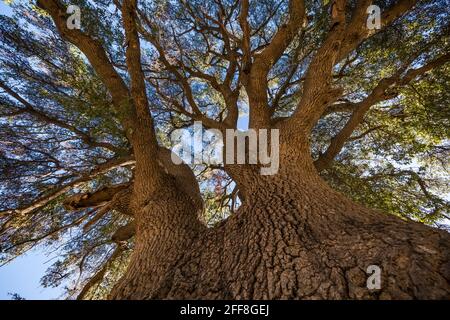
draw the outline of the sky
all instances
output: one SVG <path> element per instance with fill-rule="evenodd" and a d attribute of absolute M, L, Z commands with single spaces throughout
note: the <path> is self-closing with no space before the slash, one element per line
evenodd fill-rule
<path fill-rule="evenodd" d="M 60 288 L 43 288 L 40 284 L 40 279 L 44 274 L 47 268 L 54 262 L 46 255 L 42 249 L 35 249 L 22 256 L 17 258 L 5 266 L 0 267 L 0 300 L 11 300 L 9 293 L 16 293 L 28 300 L 58 299 L 63 292 Z"/>

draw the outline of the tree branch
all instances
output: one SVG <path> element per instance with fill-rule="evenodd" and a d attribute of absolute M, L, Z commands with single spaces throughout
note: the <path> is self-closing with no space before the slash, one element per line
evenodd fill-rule
<path fill-rule="evenodd" d="M 375 34 L 383 30 L 397 19 L 410 10 L 416 4 L 418 0 L 400 0 L 398 1 L 381 15 L 381 28 L 379 29 L 369 30 L 366 25 L 368 16 L 367 12 L 367 8 L 372 4 L 372 0 L 359 0 L 351 21 L 348 26 L 345 33 L 346 40 L 341 47 L 337 61 L 344 59 L 349 53 L 355 49 L 364 41 Z"/>
<path fill-rule="evenodd" d="M 328 105 L 337 99 L 341 93 L 341 89 L 332 88 L 332 74 L 333 68 L 337 61 L 339 50 L 344 37 L 344 33 L 346 26 L 345 13 L 346 0 L 335 0 L 332 5 L 331 10 L 331 23 L 330 30 L 327 37 L 322 45 L 317 51 L 312 60 L 307 70 L 303 87 L 303 94 L 299 103 L 292 117 L 286 121 L 285 127 L 295 127 L 298 129 L 288 130 L 294 132 L 301 131 L 301 136 L 305 139 Z"/>
<path fill-rule="evenodd" d="M 334 159 L 339 153 L 354 131 L 363 120 L 365 115 L 373 105 L 382 101 L 390 99 L 397 95 L 395 91 L 390 93 L 385 92 L 389 89 L 393 90 L 393 87 L 404 86 L 419 76 L 450 61 L 450 54 L 445 54 L 423 66 L 416 69 L 410 69 L 402 78 L 401 75 L 405 69 L 401 69 L 391 77 L 381 80 L 368 97 L 355 105 L 356 108 L 349 120 L 339 133 L 332 138 L 330 144 L 327 149 L 315 162 L 316 169 L 320 172 L 330 167 Z"/>
<path fill-rule="evenodd" d="M 102 268 L 92 277 L 89 280 L 84 286 L 83 288 L 77 297 L 77 300 L 82 300 L 93 286 L 100 282 L 103 278 L 106 272 L 112 263 L 122 254 L 123 250 L 120 246 L 117 246 L 115 250 L 111 256 L 104 264 Z"/>
<path fill-rule="evenodd" d="M 141 28 L 140 31 L 144 38 L 150 42 L 155 47 L 158 52 L 160 60 L 170 73 L 174 75 L 182 89 L 191 108 L 193 113 L 190 113 L 182 108 L 178 103 L 177 109 L 187 116 L 195 120 L 203 121 L 204 125 L 210 128 L 225 129 L 225 124 L 214 120 L 204 115 L 198 106 L 195 100 L 193 92 L 187 78 L 181 74 L 176 65 L 170 63 L 166 55 L 165 51 L 158 38 L 143 28 Z M 219 91 L 226 89 L 219 85 L 214 77 L 202 73 L 196 72 L 191 68 L 192 73 L 201 78 L 208 80 L 213 87 L 216 85 Z M 154 27 L 145 15 L 141 14 L 142 18 L 149 27 Z M 190 69 L 183 65 L 183 68 Z M 159 95 L 162 95 L 161 91 Z M 225 92 L 227 95 L 229 92 Z"/>
<path fill-rule="evenodd" d="M 77 29 L 68 29 L 66 23 L 66 11 L 64 7 L 59 1 L 53 0 L 38 0 L 37 5 L 49 13 L 53 20 L 61 36 L 69 41 L 79 48 L 86 56 L 98 75 L 109 90 L 114 104 L 118 109 L 129 108 L 128 99 L 129 101 L 129 96 L 128 89 L 122 79 L 114 68 L 101 44 L 98 40 L 94 39 Z"/>
<path fill-rule="evenodd" d="M 77 46 L 86 56 L 96 72 L 100 77 L 112 96 L 113 104 L 119 112 L 127 136 L 132 145 L 136 160 L 136 192 L 144 199 L 151 194 L 156 187 L 162 183 L 161 174 L 156 161 L 157 143 L 152 121 L 148 109 L 143 82 L 140 66 L 140 50 L 135 23 L 135 1 L 124 1 L 122 12 L 125 31 L 129 45 L 127 49 L 127 62 L 129 74 L 132 79 L 132 93 L 131 98 L 127 87 L 114 68 L 100 42 L 76 29 L 68 29 L 66 23 L 66 15 L 63 5 L 57 0 L 37 0 L 38 5 L 50 14 L 61 36 Z M 134 101 L 130 103 L 132 97 Z"/>
<path fill-rule="evenodd" d="M 14 114 L 20 114 L 27 113 L 33 116 L 39 120 L 49 124 L 52 124 L 57 126 L 68 130 L 76 134 L 83 142 L 92 147 L 99 147 L 108 149 L 118 154 L 124 154 L 128 151 L 118 147 L 106 142 L 97 142 L 90 136 L 84 132 L 69 124 L 56 118 L 47 115 L 34 107 L 26 100 L 13 90 L 4 83 L 0 81 L 0 87 L 8 93 L 12 97 L 21 103 L 25 107 L 20 110 L 13 113 Z M 11 116 L 12 114 L 7 115 Z"/>
<path fill-rule="evenodd" d="M 126 157 L 112 159 L 104 163 L 99 165 L 89 172 L 84 174 L 76 179 L 67 184 L 63 186 L 59 186 L 50 193 L 36 200 L 31 204 L 23 208 L 22 208 L 0 212 L 0 216 L 6 213 L 28 214 L 44 206 L 53 200 L 72 189 L 90 180 L 98 175 L 102 174 L 119 167 L 130 165 L 136 163 L 130 155 Z"/>
<path fill-rule="evenodd" d="M 300 102 L 292 117 L 286 121 L 285 127 L 290 128 L 292 132 L 302 131 L 303 136 L 308 135 L 310 131 L 330 104 L 338 98 L 342 93 L 341 89 L 332 87 L 332 71 L 335 64 L 343 59 L 363 41 L 375 32 L 368 29 L 366 25 L 367 17 L 367 8 L 372 1 L 364 0 L 359 1 L 351 20 L 346 26 L 345 21 L 345 0 L 336 0 L 332 7 L 332 16 L 334 10 L 334 18 L 332 17 L 332 27 L 327 38 L 322 46 L 317 52 L 308 69 L 304 85 L 304 92 Z M 398 18 L 414 6 L 417 0 L 400 0 L 382 15 L 382 29 L 391 24 Z"/>
<path fill-rule="evenodd" d="M 263 128 L 268 127 L 270 123 L 271 113 L 269 106 L 267 94 L 268 85 L 267 80 L 267 76 L 271 68 L 279 59 L 294 39 L 298 32 L 302 27 L 305 14 L 304 0 L 290 0 L 289 5 L 289 18 L 287 22 L 281 26 L 268 46 L 261 52 L 255 55 L 254 61 L 251 65 L 248 76 L 244 76 L 243 82 L 249 97 L 250 117 L 250 128 Z"/>

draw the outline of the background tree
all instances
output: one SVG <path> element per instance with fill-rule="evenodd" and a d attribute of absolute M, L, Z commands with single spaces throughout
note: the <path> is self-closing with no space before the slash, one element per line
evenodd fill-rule
<path fill-rule="evenodd" d="M 41 279 L 45 286 L 67 285 L 68 296 L 82 298 L 297 298 L 449 298 L 449 233 L 424 224 L 441 225 L 448 217 L 449 58 L 449 13 L 446 1 L 375 1 L 382 8 L 381 29 L 367 29 L 367 8 L 373 1 L 182 0 L 178 1 L 42 1 L 13 3 L 14 16 L 1 15 L 0 58 L 1 203 L 0 224 L 1 263 L 6 263 L 39 244 L 62 255 Z M 280 171 L 274 176 L 261 176 L 259 165 L 177 166 L 170 161 L 168 134 L 178 128 L 190 128 L 198 120 L 207 128 L 222 130 L 238 128 L 280 129 Z M 382 268 L 382 290 L 366 289 L 366 268 L 374 264 Z M 66 7 L 73 3 L 81 8 L 81 30 L 68 28 Z"/>

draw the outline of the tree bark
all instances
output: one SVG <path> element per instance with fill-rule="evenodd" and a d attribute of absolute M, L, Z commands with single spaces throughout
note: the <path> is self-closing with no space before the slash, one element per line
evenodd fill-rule
<path fill-rule="evenodd" d="M 245 201 L 237 212 L 213 228 L 206 228 L 198 220 L 195 207 L 186 195 L 176 189 L 176 184 L 171 184 L 143 208 L 138 209 L 136 247 L 127 273 L 111 293 L 110 298 L 117 299 L 415 299 L 442 299 L 450 297 L 450 266 L 449 261 L 450 237 L 447 232 L 362 207 L 329 187 L 318 175 L 311 159 L 307 156 L 286 160 L 288 156 L 295 157 L 293 150 L 281 150 L 284 164 L 276 176 L 262 176 L 250 167 L 234 172 L 232 167 L 227 170 L 239 177 L 236 181 L 239 187 L 245 189 Z M 366 282 L 369 276 L 366 272 L 369 265 L 378 265 L 381 269 L 381 290 L 368 290 Z"/>

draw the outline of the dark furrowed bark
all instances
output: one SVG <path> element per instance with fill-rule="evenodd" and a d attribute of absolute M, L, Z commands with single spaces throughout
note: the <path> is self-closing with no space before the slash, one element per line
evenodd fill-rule
<path fill-rule="evenodd" d="M 250 172 L 241 179 L 241 185 L 247 184 L 246 200 L 237 213 L 213 228 L 207 229 L 200 224 L 181 195 L 174 195 L 171 199 L 169 191 L 142 210 L 138 227 L 137 246 L 130 270 L 112 294 L 110 298 L 123 299 L 296 299 L 371 299 L 450 298 L 449 267 L 450 237 L 448 233 L 413 222 L 408 222 L 358 205 L 328 187 L 315 172 L 307 171 L 313 163 L 299 165 L 295 171 L 292 166 L 282 167 L 278 175 L 263 178 Z M 381 290 L 368 290 L 366 283 L 368 276 L 366 272 L 370 264 L 381 267 Z"/>
<path fill-rule="evenodd" d="M 333 191 L 305 185 L 302 192 L 292 191 L 291 186 L 281 184 L 272 190 L 267 188 L 246 205 L 216 232 L 212 231 L 194 245 L 192 251 L 177 267 L 167 285 L 155 298 L 194 298 L 273 299 L 307 299 L 418 298 L 449 298 L 448 268 L 449 237 L 447 233 L 434 230 L 417 223 L 408 223 L 355 205 Z M 366 270 L 371 264 L 381 267 L 381 291 L 369 291 L 366 286 L 367 275 Z"/>
<path fill-rule="evenodd" d="M 205 227 L 198 218 L 199 209 L 188 195 L 176 187 L 174 177 L 167 176 L 167 188 L 161 189 L 142 207 L 133 209 L 136 228 L 136 243 L 127 272 L 111 292 L 110 298 L 117 299 L 145 299 L 151 297 L 160 286 L 162 282 L 180 257 L 182 253 L 186 251 L 193 240 Z"/>

